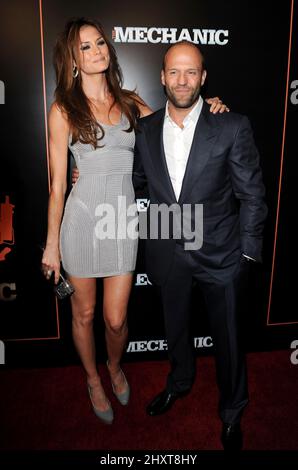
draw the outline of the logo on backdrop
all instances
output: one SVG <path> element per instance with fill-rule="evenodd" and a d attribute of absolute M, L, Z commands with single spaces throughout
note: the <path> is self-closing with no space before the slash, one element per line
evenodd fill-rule
<path fill-rule="evenodd" d="M 9 195 L 8 197 L 6 194 L 4 203 L 0 203 L 0 262 L 5 261 L 6 256 L 11 252 L 12 248 L 10 247 L 14 245 L 13 215 L 14 205 L 10 203 Z"/>
<path fill-rule="evenodd" d="M 197 29 L 181 28 L 149 27 L 130 27 L 114 26 L 112 33 L 112 39 L 117 43 L 146 43 L 159 44 L 157 43 L 168 44 L 175 43 L 184 40 L 190 41 L 196 44 L 207 45 L 219 45 L 223 46 L 227 44 L 229 40 L 229 30 L 225 29 Z"/>
<path fill-rule="evenodd" d="M 5 87 L 4 82 L 0 80 L 0 104 L 5 104 Z"/>
<path fill-rule="evenodd" d="M 138 352 L 136 353 L 142 352 L 146 352 L 167 351 L 167 341 L 163 339 L 152 339 L 154 340 L 134 341 L 129 342 L 127 349 L 127 353 Z M 209 336 L 204 337 L 198 337 L 194 338 L 194 346 L 196 349 L 201 348 L 208 348 L 213 346 L 212 338 Z"/>
<path fill-rule="evenodd" d="M 5 283 L 0 283 L 0 301 L 6 301 L 6 302 L 15 300 L 16 296 L 16 284 L 13 282 L 9 283 L 7 282 L 3 282 Z"/>
<path fill-rule="evenodd" d="M 136 277 L 135 287 L 136 286 L 141 286 L 152 285 L 152 284 L 148 278 L 147 274 L 143 273 L 138 273 Z"/>
<path fill-rule="evenodd" d="M 12 253 L 15 241 L 14 238 L 13 219 L 14 205 L 10 201 L 9 195 L 4 195 L 4 202 L 0 202 L 0 263 L 1 273 L 3 269 L 5 278 L 7 276 L 7 267 L 6 263 L 8 260 L 8 256 Z M 14 282 L 8 281 L 6 278 L 4 282 L 0 283 L 0 300 L 5 301 L 13 301 L 16 297 L 16 286 Z M 1 278 L 3 277 L 1 274 Z"/>
<path fill-rule="evenodd" d="M 150 203 L 150 199 L 144 198 L 137 198 L 136 200 L 137 208 L 138 212 L 146 212 L 148 208 Z"/>

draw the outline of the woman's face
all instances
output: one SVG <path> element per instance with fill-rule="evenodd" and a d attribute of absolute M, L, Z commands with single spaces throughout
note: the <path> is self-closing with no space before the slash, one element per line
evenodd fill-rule
<path fill-rule="evenodd" d="M 110 63 L 110 59 L 108 47 L 104 39 L 99 31 L 95 27 L 88 25 L 81 27 L 80 32 L 79 53 L 78 60 L 78 64 L 80 68 L 81 73 L 84 74 L 89 75 L 101 73 L 106 71 Z"/>

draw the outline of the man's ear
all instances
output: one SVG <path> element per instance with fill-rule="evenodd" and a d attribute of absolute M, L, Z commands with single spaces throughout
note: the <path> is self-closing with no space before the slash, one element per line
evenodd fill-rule
<path fill-rule="evenodd" d="M 164 70 L 162 70 L 161 73 L 161 82 L 164 87 L 165 85 L 165 77 Z"/>
<path fill-rule="evenodd" d="M 202 73 L 201 82 L 201 86 L 203 86 L 206 79 L 207 73 L 207 72 L 205 69 Z"/>

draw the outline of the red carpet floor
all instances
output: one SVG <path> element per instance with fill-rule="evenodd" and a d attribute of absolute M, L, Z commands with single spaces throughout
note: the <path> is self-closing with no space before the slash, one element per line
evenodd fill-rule
<path fill-rule="evenodd" d="M 215 380 L 214 361 L 212 357 L 202 357 L 197 359 L 197 377 L 191 394 L 175 403 L 174 407 L 166 415 L 152 418 L 145 415 L 145 406 L 163 387 L 168 368 L 168 362 L 152 362 L 124 364 L 124 369 L 132 389 L 131 401 L 127 407 L 122 407 L 113 396 L 105 367 L 100 366 L 106 391 L 111 399 L 115 414 L 115 422 L 110 426 L 102 424 L 93 413 L 89 400 L 82 370 L 79 366 L 61 368 L 45 369 L 0 370 L 1 389 L 0 393 L 1 420 L 2 436 L 0 442 L 0 450 L 185 450 L 212 450 L 221 449 L 219 438 L 221 424 L 217 414 L 217 403 L 218 395 Z M 245 450 L 298 450 L 298 365 L 291 365 L 289 351 L 251 353 L 247 355 L 250 393 L 250 402 L 243 417 L 244 445 Z"/>

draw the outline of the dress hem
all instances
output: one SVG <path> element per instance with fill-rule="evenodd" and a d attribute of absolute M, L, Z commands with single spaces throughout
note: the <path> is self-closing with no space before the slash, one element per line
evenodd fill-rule
<path fill-rule="evenodd" d="M 117 276 L 127 274 L 133 274 L 135 270 L 136 269 L 132 269 L 132 270 L 119 271 L 108 273 L 100 273 L 84 274 L 78 273 L 74 274 L 69 272 L 70 271 L 65 270 L 66 274 L 73 277 L 82 278 L 99 278 Z"/>

